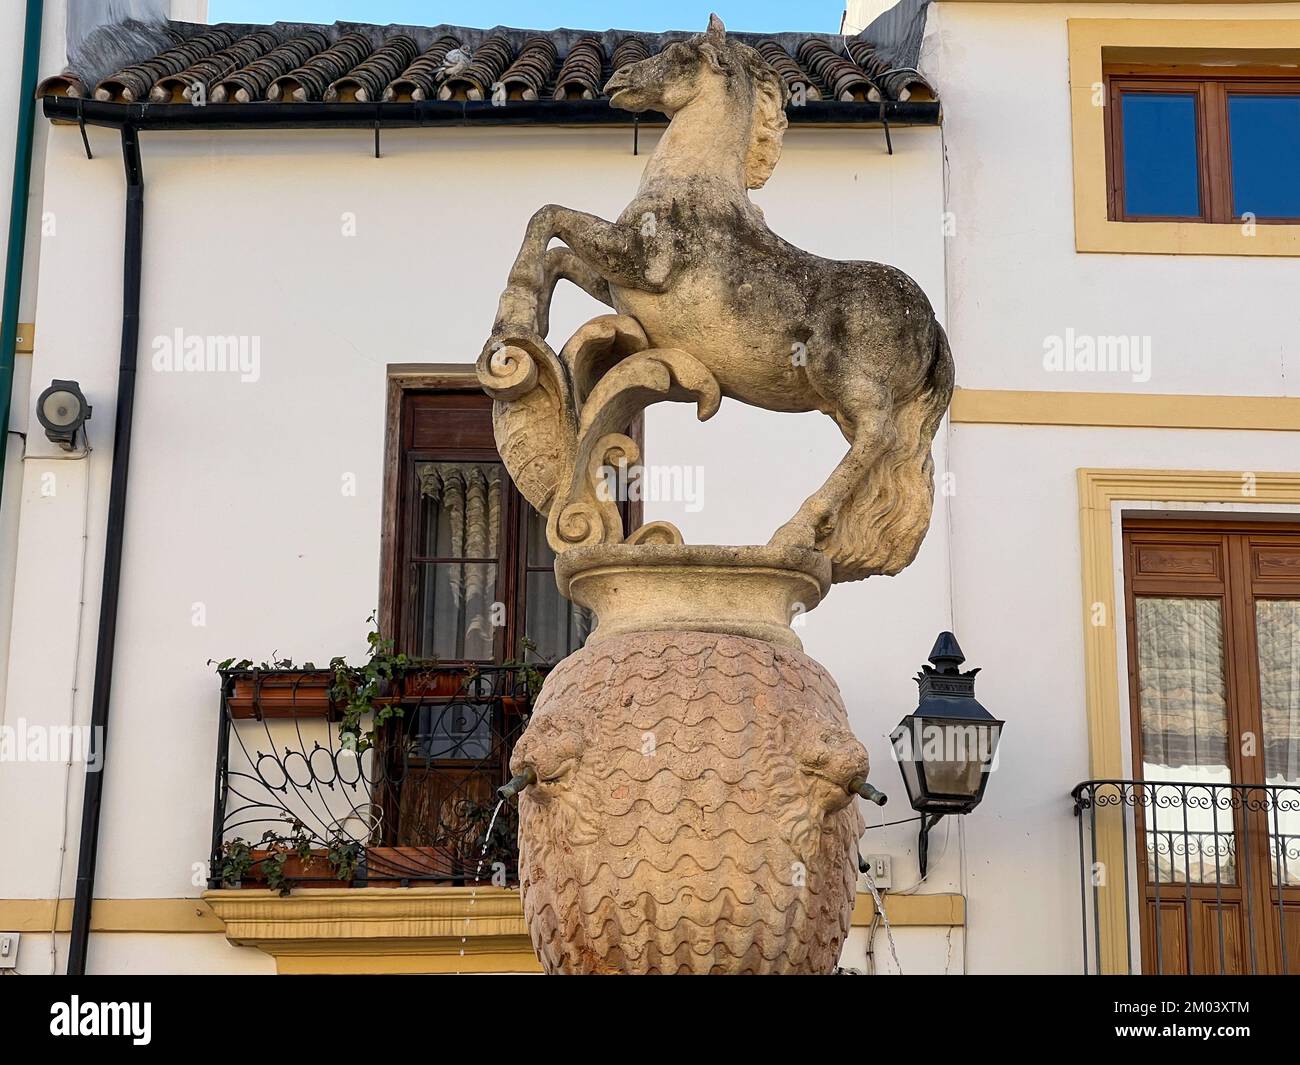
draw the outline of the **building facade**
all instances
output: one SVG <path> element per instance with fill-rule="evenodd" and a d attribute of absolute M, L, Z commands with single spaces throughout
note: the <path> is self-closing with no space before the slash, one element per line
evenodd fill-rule
<path fill-rule="evenodd" d="M 139 13 L 139 24 L 73 27 L 47 3 L 20 316 L 31 343 L 19 346 L 0 522 L 7 538 L 0 839 L 21 860 L 0 866 L 0 930 L 20 931 L 19 971 L 63 972 L 78 949 L 74 901 L 94 851 L 93 902 L 81 931 L 88 972 L 535 972 L 504 845 L 480 842 L 537 669 L 579 645 L 585 620 L 556 596 L 534 521 L 504 481 L 472 370 L 529 215 L 548 202 L 616 218 L 662 130 L 584 98 L 579 33 L 500 32 L 500 70 L 453 73 L 375 108 L 392 70 L 345 82 L 367 58 L 406 68 L 450 33 L 480 61 L 492 59 L 494 31 L 370 26 L 231 28 L 203 45 L 192 4 Z M 1300 5 L 944 2 L 893 7 L 856 35 L 750 35 L 795 90 L 781 163 L 756 199 L 774 232 L 819 255 L 898 265 L 922 285 L 952 341 L 959 387 L 935 445 L 935 517 L 917 560 L 899 576 L 842 585 L 796 625 L 806 650 L 835 676 L 889 806 L 864 808 L 888 929 L 864 883 L 842 965 L 871 973 L 1296 970 L 1300 957 L 1300 443 L 1300 349 L 1287 296 L 1297 281 Z M 634 428 L 647 466 L 627 506 L 680 527 L 688 543 L 762 543 L 841 456 L 844 442 L 831 420 L 726 405 L 707 427 L 682 405 L 659 404 Z M 1005 733 L 982 804 L 931 828 L 926 875 L 888 737 L 917 701 L 912 676 L 942 629 L 955 632 Z M 306 671 L 277 691 L 277 670 L 247 674 L 238 663 L 365 661 L 370 615 L 397 651 L 442 664 L 396 698 L 403 712 L 370 747 Z M 188 40 L 204 57 L 243 47 L 246 67 L 287 42 L 304 41 L 304 65 L 354 36 L 361 51 L 300 76 L 235 79 L 241 65 L 204 76 L 208 107 L 183 101 L 186 68 L 130 68 Z M 132 334 L 132 219 L 140 220 L 138 329 L 129 475 L 111 520 L 124 328 Z M 76 381 L 94 411 L 69 451 L 48 439 L 35 415 L 39 396 L 54 381 Z M 574 286 L 558 290 L 550 334 L 561 341 L 601 308 Z M 652 52 L 673 37 L 606 32 L 589 44 L 603 75 L 628 36 Z M 101 590 L 121 548 L 111 657 L 102 654 Z M 97 775 L 99 831 L 82 844 L 87 782 Z M 110 725 L 79 756 L 98 702 Z"/>

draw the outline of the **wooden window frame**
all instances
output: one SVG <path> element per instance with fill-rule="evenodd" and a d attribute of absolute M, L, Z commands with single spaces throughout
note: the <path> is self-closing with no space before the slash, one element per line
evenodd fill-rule
<path fill-rule="evenodd" d="M 414 601 L 404 587 L 407 568 L 406 535 L 410 529 L 416 501 L 408 489 L 414 461 L 424 461 L 409 454 L 408 442 L 411 426 L 404 416 L 409 396 L 420 394 L 482 394 L 472 368 L 454 365 L 425 368 L 419 371 L 390 372 L 386 408 L 386 432 L 380 572 L 380 632 L 394 640 L 397 649 L 409 652 L 412 638 Z M 505 541 L 498 563 L 498 591 L 507 608 L 507 623 L 495 633 L 493 660 L 499 662 L 509 659 L 513 645 L 515 597 L 512 585 L 514 538 Z M 438 448 L 436 458 L 447 461 L 501 461 L 495 448 Z M 517 493 L 503 469 L 502 536 L 511 528 L 510 522 L 519 518 Z M 446 660 L 445 665 L 470 664 L 466 661 Z"/>
<path fill-rule="evenodd" d="M 1138 223 L 1164 222 L 1238 224 L 1241 218 L 1234 215 L 1228 98 L 1230 94 L 1300 95 L 1300 75 L 1292 68 L 1249 66 L 1223 68 L 1184 64 L 1106 64 L 1104 68 L 1108 220 Z M 1201 212 L 1199 216 L 1139 215 L 1127 213 L 1124 200 L 1123 112 L 1122 95 L 1126 92 L 1195 94 L 1198 170 Z M 1294 225 L 1300 222 L 1299 216 L 1255 217 L 1256 225 Z"/>
<path fill-rule="evenodd" d="M 405 650 L 413 633 L 412 622 L 413 598 L 404 594 L 403 583 L 406 559 L 405 538 L 416 502 L 404 486 L 410 484 L 411 462 L 405 439 L 408 428 L 403 417 L 407 396 L 416 393 L 482 393 L 473 367 L 462 364 L 390 366 L 387 390 L 380 565 L 379 621 L 382 634 L 395 640 L 398 650 Z M 498 588 L 506 608 L 506 623 L 495 636 L 494 661 L 502 662 L 521 657 L 527 610 L 525 599 L 527 566 L 526 528 L 529 505 L 518 492 L 503 466 L 502 547 Z M 496 448 L 489 449 L 438 449 L 438 458 L 448 461 L 501 461 Z M 632 531 L 643 523 L 643 502 L 638 499 L 622 503 L 625 531 Z M 644 418 L 639 414 L 628 433 L 644 456 Z M 443 665 L 471 664 L 448 659 Z"/>

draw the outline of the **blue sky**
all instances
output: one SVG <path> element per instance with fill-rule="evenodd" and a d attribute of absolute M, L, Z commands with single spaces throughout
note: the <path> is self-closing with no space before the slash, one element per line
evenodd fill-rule
<path fill-rule="evenodd" d="M 561 27 L 597 29 L 615 28 L 648 30 L 703 29 L 710 10 L 717 11 L 730 29 L 767 32 L 783 30 L 837 32 L 843 10 L 843 0 L 810 0 L 798 4 L 773 0 L 653 0 L 649 3 L 629 0 L 531 0 L 448 0 L 442 3 L 425 0 L 209 0 L 209 20 L 241 22 L 295 21 L 329 24 L 337 20 L 418 25 L 455 24 L 482 27 L 505 25 L 542 29 Z"/>

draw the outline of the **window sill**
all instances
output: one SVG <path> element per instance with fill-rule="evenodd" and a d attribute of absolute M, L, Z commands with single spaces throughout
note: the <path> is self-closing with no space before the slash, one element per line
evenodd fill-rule
<path fill-rule="evenodd" d="M 244 889 L 207 891 L 203 897 L 225 924 L 227 939 L 234 944 L 255 947 L 275 957 L 279 973 L 535 973 L 541 971 L 529 941 L 517 890 L 496 888 L 425 887 L 417 888 L 302 889 L 284 897 L 270 890 Z"/>
<path fill-rule="evenodd" d="M 1133 254 L 1227 255 L 1238 256 L 1300 256 L 1300 224 L 1256 224 L 1253 235 L 1247 235 L 1242 225 L 1195 222 L 1124 222 L 1093 218 L 1083 215 L 1080 202 L 1076 198 L 1076 251 Z"/>

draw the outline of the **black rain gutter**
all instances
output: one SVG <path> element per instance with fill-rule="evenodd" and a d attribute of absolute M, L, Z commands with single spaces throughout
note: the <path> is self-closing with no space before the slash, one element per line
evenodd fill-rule
<path fill-rule="evenodd" d="M 126 181 L 122 324 L 111 474 L 91 716 L 91 739 L 86 765 L 97 765 L 99 770 L 85 774 L 79 853 L 67 970 L 68 975 L 84 975 L 86 968 L 107 752 L 108 722 L 116 636 L 137 361 L 142 260 L 143 180 L 137 128 L 132 123 L 121 126 L 121 142 Z"/>
<path fill-rule="evenodd" d="M 498 106 L 489 101 L 415 101 L 372 103 L 281 103 L 209 104 L 199 107 L 184 103 L 119 103 L 51 96 L 43 98 L 44 116 L 53 120 L 119 128 L 128 123 L 141 130 L 223 129 L 394 128 L 540 125 L 618 127 L 666 125 L 667 117 L 650 111 L 637 116 L 610 107 L 607 100 L 579 101 L 510 101 Z M 786 109 L 792 126 L 880 126 L 939 125 L 940 102 L 886 101 L 879 105 L 833 101 L 809 101 L 802 106 Z"/>

